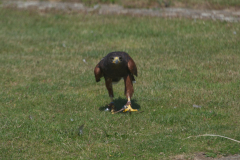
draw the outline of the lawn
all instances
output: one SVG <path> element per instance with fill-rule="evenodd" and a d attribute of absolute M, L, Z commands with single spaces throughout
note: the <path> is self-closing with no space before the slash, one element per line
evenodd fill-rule
<path fill-rule="evenodd" d="M 0 8 L 0 136 L 0 159 L 163 159 L 171 159 L 178 155 L 183 155 L 190 160 L 195 152 L 205 152 L 207 156 L 215 157 L 240 153 L 240 144 L 225 138 L 217 137 L 193 137 L 205 134 L 213 134 L 229 137 L 236 140 L 240 140 L 240 107 L 240 75 L 239 71 L 240 59 L 240 24 L 216 21 L 183 19 L 167 19 L 152 17 L 142 17 L 107 15 L 50 12 L 24 11 Z M 129 53 L 136 63 L 138 68 L 137 82 L 134 86 L 135 92 L 132 100 L 133 108 L 138 108 L 143 113 L 123 113 L 113 114 L 103 111 L 110 101 L 103 79 L 97 84 L 93 72 L 95 66 L 107 53 L 120 50 Z M 126 102 L 123 80 L 114 86 L 116 108 L 121 108 Z M 83 134 L 79 136 L 79 127 L 84 124 Z M 197 108 L 192 105 L 202 106 Z"/>

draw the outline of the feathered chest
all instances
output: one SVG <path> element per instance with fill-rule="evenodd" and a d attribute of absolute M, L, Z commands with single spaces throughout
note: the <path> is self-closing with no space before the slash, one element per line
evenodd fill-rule
<path fill-rule="evenodd" d="M 124 61 L 118 64 L 110 63 L 110 62 L 106 60 L 105 62 L 104 60 L 100 66 L 104 75 L 108 77 L 115 78 L 119 77 L 123 77 L 129 74 L 130 72 L 127 65 L 127 62 Z"/>

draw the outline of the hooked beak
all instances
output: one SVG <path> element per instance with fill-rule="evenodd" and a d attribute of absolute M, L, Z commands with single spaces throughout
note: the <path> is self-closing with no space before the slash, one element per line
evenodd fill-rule
<path fill-rule="evenodd" d="M 114 57 L 114 58 L 112 62 L 116 64 L 118 64 L 120 62 L 119 57 Z"/>

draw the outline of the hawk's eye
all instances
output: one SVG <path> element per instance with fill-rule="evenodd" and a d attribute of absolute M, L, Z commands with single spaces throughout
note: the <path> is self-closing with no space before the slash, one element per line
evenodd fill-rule
<path fill-rule="evenodd" d="M 119 60 L 122 61 L 122 57 L 119 57 Z"/>
<path fill-rule="evenodd" d="M 112 62 L 114 59 L 113 57 L 110 58 Z"/>

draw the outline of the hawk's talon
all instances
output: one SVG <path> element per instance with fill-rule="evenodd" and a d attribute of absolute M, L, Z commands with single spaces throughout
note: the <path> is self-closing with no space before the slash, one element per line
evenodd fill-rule
<path fill-rule="evenodd" d="M 139 111 L 136 109 L 132 109 L 131 104 L 127 105 L 124 105 L 124 109 L 123 112 L 130 112 Z"/>
<path fill-rule="evenodd" d="M 113 107 L 111 109 L 111 113 L 114 114 L 115 112 L 115 108 L 114 110 L 115 106 L 113 104 Z"/>
<path fill-rule="evenodd" d="M 112 102 L 107 106 L 109 107 L 105 110 L 109 111 L 110 110 L 113 115 L 115 111 L 114 107 L 115 109 L 114 102 Z"/>

